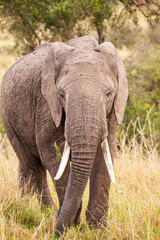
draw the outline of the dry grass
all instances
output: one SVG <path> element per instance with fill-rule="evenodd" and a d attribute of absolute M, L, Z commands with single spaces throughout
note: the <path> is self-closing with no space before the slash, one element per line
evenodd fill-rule
<path fill-rule="evenodd" d="M 120 150 L 117 150 L 115 164 L 116 184 L 111 186 L 110 199 L 110 206 L 108 220 L 108 226 L 106 231 L 94 230 L 89 229 L 85 220 L 85 211 L 88 200 L 88 188 L 86 189 L 83 200 L 82 222 L 77 228 L 73 227 L 70 229 L 64 239 L 104 239 L 105 235 L 109 239 L 120 240 L 141 239 L 156 240 L 160 239 L 160 164 L 157 147 L 154 143 L 154 139 L 146 139 L 142 130 L 144 126 L 139 126 L 139 138 L 141 138 L 141 143 L 137 142 L 135 135 L 128 145 L 123 145 L 127 136 L 127 131 L 121 135 Z M 51 239 L 56 222 L 56 215 L 53 209 L 41 210 L 35 195 L 31 197 L 26 195 L 22 199 L 17 183 L 17 159 L 6 137 L 0 138 L 0 198 L 0 239 L 6 240 L 11 239 Z M 51 190 L 54 201 L 58 204 L 54 189 L 50 177 L 48 177 Z"/>

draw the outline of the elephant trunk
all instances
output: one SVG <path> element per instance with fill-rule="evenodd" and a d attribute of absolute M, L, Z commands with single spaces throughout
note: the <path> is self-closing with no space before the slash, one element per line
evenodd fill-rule
<path fill-rule="evenodd" d="M 58 238 L 63 231 L 63 227 L 70 227 L 74 220 L 81 202 L 82 197 L 89 177 L 91 172 L 97 150 L 98 146 L 102 141 L 102 133 L 106 128 L 105 117 L 105 113 L 99 108 L 96 109 L 93 103 L 90 107 L 91 111 L 86 111 L 84 116 L 84 110 L 87 103 L 85 103 L 81 109 L 79 105 L 79 113 L 76 104 L 74 105 L 76 109 L 73 111 L 73 106 L 71 115 L 69 109 L 67 113 L 66 124 L 66 128 L 65 132 L 66 138 L 71 148 L 71 169 L 68 183 L 64 200 L 59 217 L 56 227 L 55 234 Z M 102 120 L 102 116 L 103 114 L 103 122 Z M 81 117 L 75 117 L 79 115 Z M 96 118 L 97 114 L 99 117 Z"/>
<path fill-rule="evenodd" d="M 59 217 L 56 228 L 56 232 L 57 231 L 61 233 L 63 232 L 63 226 L 68 227 L 70 227 L 76 216 L 78 208 L 79 209 L 81 201 L 88 179 L 90 175 L 94 160 L 98 144 L 94 142 L 90 139 L 83 140 L 80 136 L 79 140 L 78 138 L 73 139 L 74 143 L 71 147 L 71 169 L 67 188 L 64 200 Z M 84 142 L 87 141 L 87 143 Z"/>

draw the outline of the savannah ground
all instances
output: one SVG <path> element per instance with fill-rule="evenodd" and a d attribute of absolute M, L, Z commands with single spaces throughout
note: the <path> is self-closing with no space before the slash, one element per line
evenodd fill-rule
<path fill-rule="evenodd" d="M 77 227 L 72 226 L 70 230 L 66 233 L 65 239 L 86 240 L 104 239 L 106 235 L 108 240 L 126 240 L 137 239 L 160 240 L 160 162 L 157 147 L 154 141 L 154 135 L 152 129 L 152 125 L 148 115 L 145 123 L 150 129 L 150 138 L 146 139 L 144 135 L 144 130 L 145 126 L 138 125 L 137 134 L 138 132 L 139 144 L 137 141 L 137 136 L 135 134 L 126 146 L 127 132 L 122 132 L 119 142 L 117 142 L 117 146 L 115 162 L 115 166 L 116 184 L 112 184 L 110 194 L 108 224 L 106 231 L 96 230 L 90 230 L 85 220 L 85 210 L 87 206 L 88 198 L 88 186 L 83 197 L 83 210 L 81 216 L 81 224 Z M 57 220 L 56 212 L 52 208 L 41 210 L 40 205 L 39 206 L 36 196 L 32 196 L 26 195 L 22 197 L 17 183 L 18 167 L 18 160 L 4 133 L 0 133 L 0 138 L 0 239 L 5 240 L 28 240 L 32 239 L 43 240 L 51 239 Z M 3 73 L 11 64 L 15 62 L 16 57 L 10 52 L 13 47 L 13 40 L 6 34 L 4 34 L 0 36 L 0 77 L 2 77 Z M 58 202 L 53 185 L 49 176 L 48 177 L 49 184 L 53 198 L 58 207 Z"/>

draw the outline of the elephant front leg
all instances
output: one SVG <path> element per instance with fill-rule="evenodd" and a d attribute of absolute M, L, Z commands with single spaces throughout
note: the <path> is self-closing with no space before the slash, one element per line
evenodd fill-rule
<path fill-rule="evenodd" d="M 89 201 L 88 206 L 86 212 L 86 219 L 91 227 L 106 227 L 107 223 L 108 208 L 109 194 L 110 184 L 110 180 L 106 165 L 104 160 L 102 151 L 100 146 L 99 146 L 92 170 L 90 178 L 90 186 Z"/>
<path fill-rule="evenodd" d="M 56 206 L 53 201 L 48 187 L 47 181 L 46 170 L 43 166 L 39 166 L 37 167 L 37 171 L 32 169 L 32 170 L 28 168 L 28 172 L 25 171 L 21 162 L 19 162 L 19 168 L 18 172 L 19 178 L 18 176 L 19 183 L 21 190 L 22 196 L 24 193 L 26 187 L 27 193 L 36 193 L 39 201 L 43 205 L 40 207 L 47 207 L 54 206 L 55 210 L 56 208 Z"/>
<path fill-rule="evenodd" d="M 59 163 L 56 167 L 57 168 L 51 169 L 53 168 L 49 169 L 50 170 L 50 174 L 55 186 L 59 202 L 59 206 L 58 214 L 59 216 L 63 202 L 67 186 L 68 182 L 68 180 L 70 169 L 70 164 L 68 161 L 68 163 L 63 174 L 59 180 L 54 180 L 54 176 L 55 177 L 59 167 Z M 61 153 L 62 154 L 63 150 Z"/>

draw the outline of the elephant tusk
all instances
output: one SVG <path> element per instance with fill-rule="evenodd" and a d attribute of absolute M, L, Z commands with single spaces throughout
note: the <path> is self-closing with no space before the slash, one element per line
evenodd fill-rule
<path fill-rule="evenodd" d="M 113 165 L 111 157 L 109 148 L 107 138 L 101 143 L 102 150 L 104 157 L 105 161 L 108 171 L 110 178 L 113 183 L 115 183 L 115 177 L 114 172 Z"/>
<path fill-rule="evenodd" d="M 59 166 L 58 172 L 57 173 L 54 179 L 55 180 L 61 179 L 60 178 L 62 175 L 65 169 L 69 159 L 70 151 L 70 145 L 69 147 L 67 140 L 65 143 L 63 154 L 60 165 Z"/>

